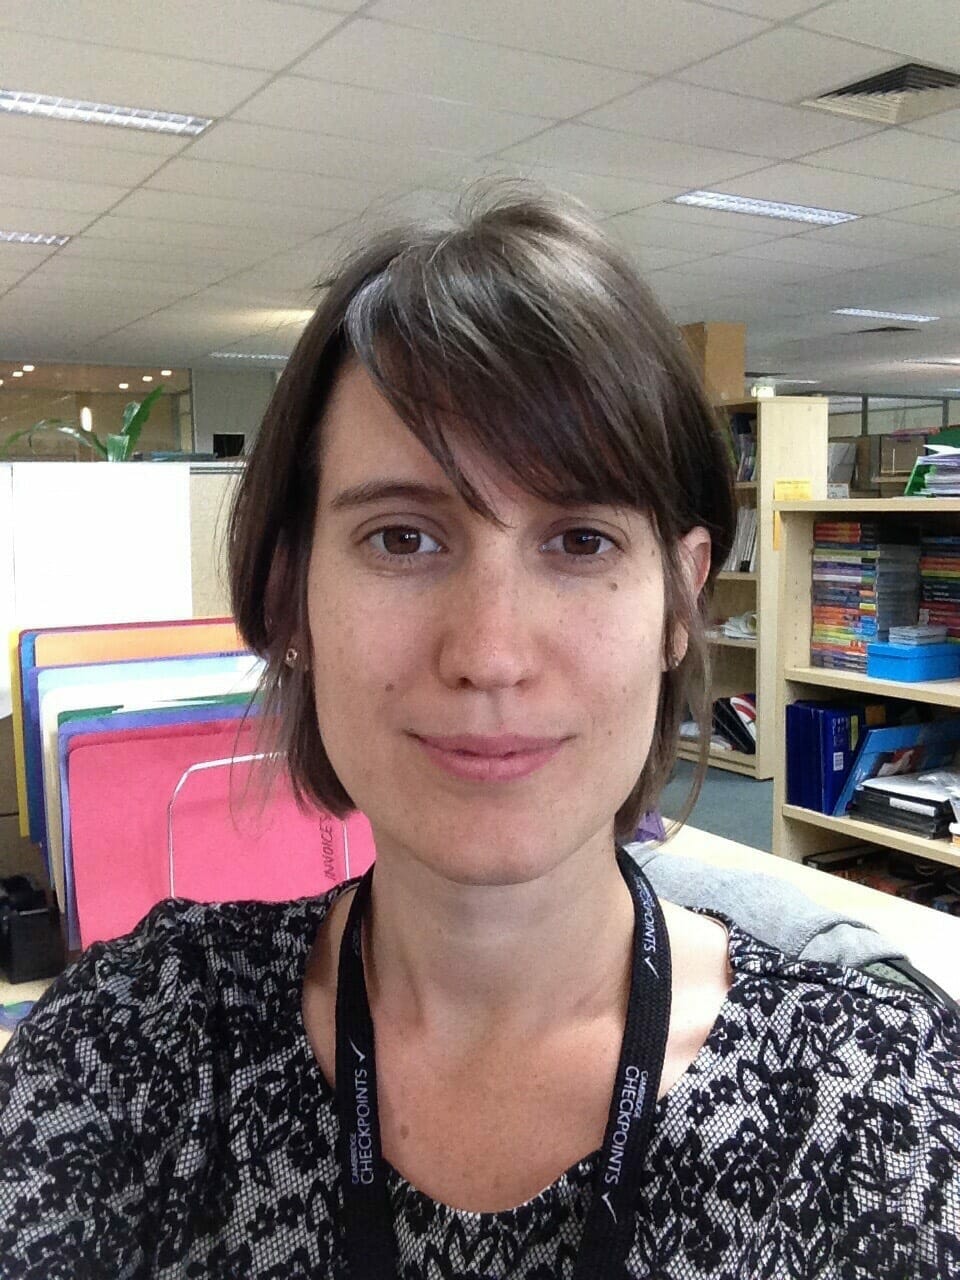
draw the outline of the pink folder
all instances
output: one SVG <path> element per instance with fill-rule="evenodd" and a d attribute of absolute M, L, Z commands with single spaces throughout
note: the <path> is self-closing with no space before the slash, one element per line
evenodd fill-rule
<path fill-rule="evenodd" d="M 186 770 L 200 763 L 257 753 L 259 721 L 239 728 L 234 720 L 77 735 L 71 742 L 68 759 L 74 883 L 82 946 L 126 933 L 158 902 L 170 895 L 169 804 Z M 274 783 L 266 800 L 251 771 L 260 767 L 257 761 L 192 771 L 179 789 L 172 810 L 173 883 L 176 896 L 211 902 L 242 899 L 279 900 L 316 895 L 367 870 L 375 856 L 372 832 L 364 816 L 356 814 L 343 821 L 315 810 L 300 811 L 284 778 Z"/>

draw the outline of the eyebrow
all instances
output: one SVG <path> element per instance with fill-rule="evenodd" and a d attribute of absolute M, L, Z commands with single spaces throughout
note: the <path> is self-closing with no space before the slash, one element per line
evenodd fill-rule
<path fill-rule="evenodd" d="M 349 510 L 387 500 L 402 500 L 431 505 L 450 504 L 456 497 L 447 490 L 418 482 L 382 479 L 376 479 L 363 482 L 340 491 L 331 501 L 330 508 L 335 511 Z"/>

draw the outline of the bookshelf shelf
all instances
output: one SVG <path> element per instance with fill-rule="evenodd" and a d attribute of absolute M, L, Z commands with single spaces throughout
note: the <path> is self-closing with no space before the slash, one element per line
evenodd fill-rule
<path fill-rule="evenodd" d="M 845 837 L 840 844 L 869 842 L 917 856 L 960 867 L 960 848 L 947 839 L 933 840 L 851 817 L 835 817 L 795 806 L 784 804 L 781 809 L 782 818 L 788 823 L 797 822 Z"/>
<path fill-rule="evenodd" d="M 710 765 L 761 779 L 772 778 L 776 760 L 776 695 L 778 616 L 778 568 L 780 553 L 774 543 L 773 493 L 777 480 L 808 480 L 813 496 L 825 500 L 827 452 L 827 400 L 822 397 L 776 397 L 719 406 L 724 412 L 747 414 L 755 419 L 756 450 L 754 479 L 734 484 L 738 504 L 755 509 L 757 525 L 755 571 L 719 571 L 714 600 L 715 617 L 730 617 L 747 611 L 757 613 L 757 635 L 754 640 L 712 639 L 713 699 L 743 692 L 756 693 L 756 755 L 718 751 L 710 754 Z M 686 748 L 680 753 L 687 759 L 696 759 L 696 748 Z"/>
<path fill-rule="evenodd" d="M 721 636 L 708 636 L 708 642 L 713 645 L 723 647 L 751 649 L 755 651 L 757 648 L 757 642 L 756 638 L 744 637 L 744 638 Z"/>
<path fill-rule="evenodd" d="M 729 771 L 756 777 L 756 756 L 734 750 L 727 751 L 711 748 L 707 756 L 711 767 L 721 767 Z M 699 747 L 686 741 L 679 747 L 678 752 L 679 758 L 696 763 L 699 759 Z"/>
<path fill-rule="evenodd" d="M 939 706 L 960 709 L 960 680 L 942 680 L 910 683 L 881 679 L 854 672 L 843 672 L 806 666 L 785 668 L 783 677 L 788 681 L 829 688 L 835 688 L 876 698 L 898 698 L 910 701 Z"/>
<path fill-rule="evenodd" d="M 868 513 L 898 518 L 905 517 L 931 533 L 955 532 L 960 522 L 960 500 L 936 498 L 918 499 L 890 498 L 773 503 L 782 518 L 779 588 L 780 631 L 775 696 L 776 700 L 773 853 L 798 861 L 806 855 L 863 841 L 960 867 L 960 848 L 947 840 L 934 840 L 851 816 L 835 817 L 786 803 L 786 705 L 799 697 L 828 699 L 838 692 L 960 711 L 960 679 L 914 682 L 874 678 L 860 672 L 823 669 L 810 666 L 811 606 L 811 558 L 814 522 L 824 518 L 842 519 Z"/>

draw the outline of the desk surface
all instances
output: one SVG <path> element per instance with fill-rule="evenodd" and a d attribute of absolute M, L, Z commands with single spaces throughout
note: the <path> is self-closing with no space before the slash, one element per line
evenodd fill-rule
<path fill-rule="evenodd" d="M 668 840 L 665 849 L 680 857 L 693 857 L 717 865 L 761 872 L 788 880 L 824 906 L 862 920 L 900 946 L 914 964 L 956 998 L 960 998 L 960 919 L 843 879 L 694 828 L 684 827 Z M 0 1004 L 37 999 L 49 985 L 46 981 L 13 986 L 0 981 Z M 9 1034 L 0 1032 L 0 1048 L 9 1040 Z"/>

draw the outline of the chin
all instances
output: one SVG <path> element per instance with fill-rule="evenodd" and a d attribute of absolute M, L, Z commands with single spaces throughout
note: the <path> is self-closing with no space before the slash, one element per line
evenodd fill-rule
<path fill-rule="evenodd" d="M 388 857 L 391 846 L 400 845 L 411 852 L 417 862 L 427 870 L 451 883 L 467 887 L 504 887 L 532 883 L 551 873 L 569 857 L 598 835 L 598 823 L 572 819 L 558 822 L 555 809 L 553 821 L 545 818 L 543 807 L 522 813 L 505 811 L 485 819 L 474 810 L 472 821 L 435 811 L 430 824 L 418 823 L 414 830 L 403 831 L 404 824 L 387 823 L 383 845 Z M 613 839 L 612 817 L 607 824 L 600 823 L 599 828 L 608 827 L 611 844 Z"/>

